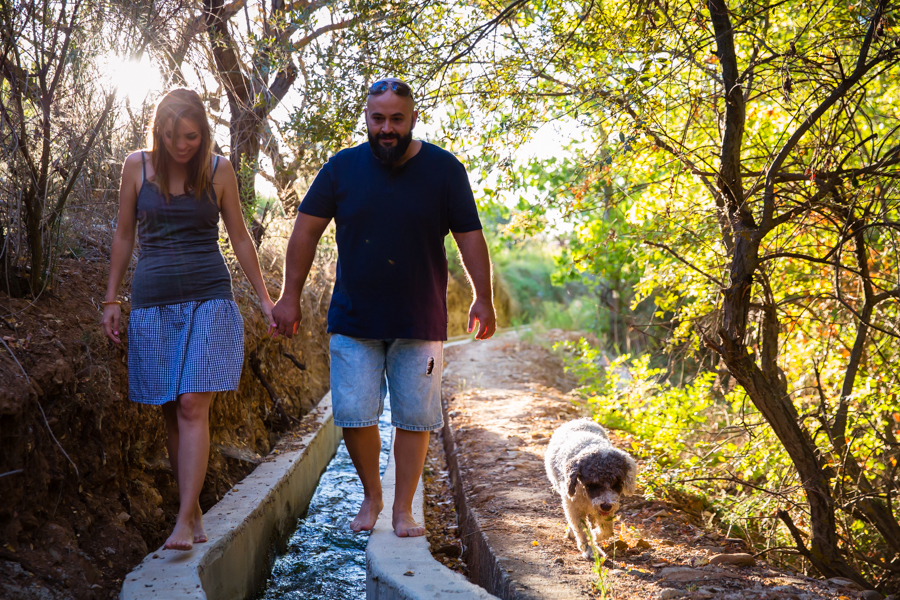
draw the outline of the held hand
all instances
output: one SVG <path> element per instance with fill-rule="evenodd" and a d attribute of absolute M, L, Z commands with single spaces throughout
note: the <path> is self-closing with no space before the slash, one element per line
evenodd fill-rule
<path fill-rule="evenodd" d="M 119 304 L 110 304 L 105 306 L 103 312 L 102 323 L 105 335 L 117 345 L 121 344 L 120 336 L 120 322 L 121 310 Z"/>
<path fill-rule="evenodd" d="M 470 334 L 475 328 L 475 322 L 478 321 L 478 331 L 475 337 L 476 340 L 485 340 L 491 338 L 496 329 L 496 318 L 494 308 L 491 302 L 484 301 L 476 298 L 469 309 L 468 330 Z"/>
<path fill-rule="evenodd" d="M 274 303 L 269 298 L 265 298 L 260 301 L 261 305 L 261 310 L 263 313 L 266 320 L 269 325 L 268 333 L 272 333 L 272 332 L 276 327 L 276 323 L 273 317 L 272 312 L 274 307 Z"/>
<path fill-rule="evenodd" d="M 290 339 L 298 332 L 299 325 L 302 320 L 302 314 L 299 299 L 295 299 L 288 297 L 282 297 L 274 306 L 272 313 L 272 317 L 274 325 L 274 336 L 281 334 Z"/>

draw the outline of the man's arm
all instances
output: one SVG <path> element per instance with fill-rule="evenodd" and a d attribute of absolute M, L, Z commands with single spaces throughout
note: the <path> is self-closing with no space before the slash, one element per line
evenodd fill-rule
<path fill-rule="evenodd" d="M 453 232 L 453 236 L 458 246 L 463 265 L 473 289 L 474 298 L 469 310 L 468 321 L 468 332 L 473 331 L 476 319 L 479 325 L 476 339 L 482 340 L 490 338 L 496 330 L 496 318 L 493 303 L 491 271 L 491 263 L 487 245 L 482 230 L 461 233 Z"/>
<path fill-rule="evenodd" d="M 315 256 L 317 243 L 331 219 L 312 216 L 299 212 L 286 250 L 283 287 L 281 295 L 272 312 L 275 323 L 275 334 L 281 333 L 290 339 L 295 334 L 302 319 L 300 304 L 301 293 Z"/>

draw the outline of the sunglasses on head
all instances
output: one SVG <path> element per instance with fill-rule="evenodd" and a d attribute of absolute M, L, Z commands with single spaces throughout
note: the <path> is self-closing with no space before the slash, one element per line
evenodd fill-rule
<path fill-rule="evenodd" d="M 400 81 L 388 81 L 382 80 L 374 83 L 368 90 L 368 96 L 376 96 L 384 93 L 389 89 L 399 96 L 406 97 L 412 96 L 411 88 L 406 84 Z"/>

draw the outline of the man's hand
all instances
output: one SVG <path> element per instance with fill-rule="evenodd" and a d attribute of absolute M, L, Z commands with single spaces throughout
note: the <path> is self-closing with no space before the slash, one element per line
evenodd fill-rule
<path fill-rule="evenodd" d="M 297 333 L 302 317 L 302 313 L 299 298 L 287 296 L 282 296 L 275 305 L 272 311 L 274 337 L 281 334 L 290 339 Z"/>
<path fill-rule="evenodd" d="M 492 303 L 485 301 L 476 298 L 470 307 L 468 318 L 468 332 L 471 333 L 475 328 L 475 322 L 478 321 L 478 331 L 475 337 L 478 340 L 485 340 L 491 338 L 496 329 L 496 320 L 495 311 Z"/>

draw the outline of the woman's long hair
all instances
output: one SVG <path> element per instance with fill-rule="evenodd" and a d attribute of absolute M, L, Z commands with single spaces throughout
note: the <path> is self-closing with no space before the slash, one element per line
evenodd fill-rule
<path fill-rule="evenodd" d="M 155 182 L 168 203 L 170 196 L 170 185 L 169 171 L 172 159 L 164 144 L 164 128 L 170 121 L 173 132 L 177 130 L 179 122 L 187 118 L 195 123 L 200 131 L 201 143 L 197 152 L 187 165 L 187 176 L 185 182 L 185 193 L 201 198 L 212 184 L 212 172 L 211 168 L 212 150 L 211 131 L 204 106 L 198 92 L 184 88 L 177 88 L 170 91 L 157 103 L 148 132 L 148 140 L 155 177 Z"/>

